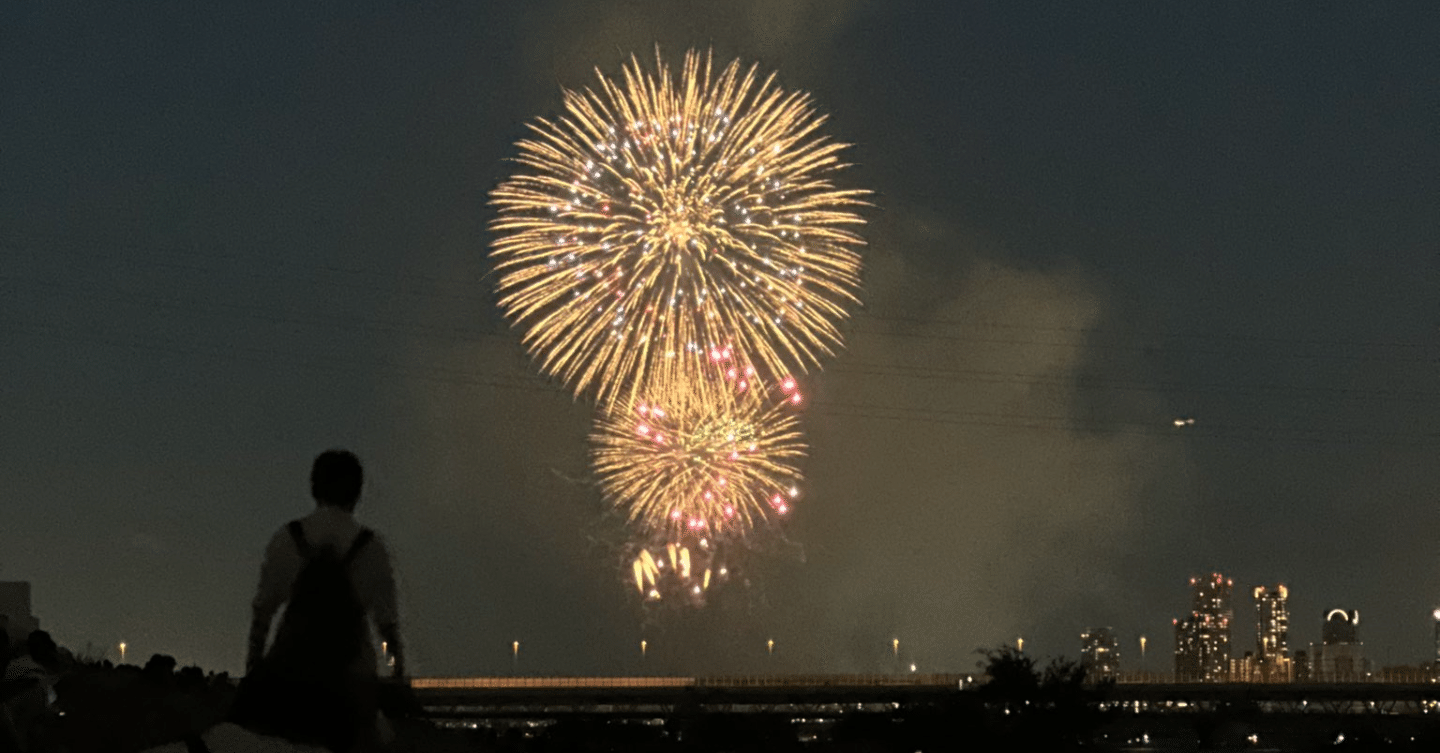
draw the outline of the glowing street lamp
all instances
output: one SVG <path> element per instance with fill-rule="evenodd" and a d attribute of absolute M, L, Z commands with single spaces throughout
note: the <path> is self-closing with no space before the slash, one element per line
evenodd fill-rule
<path fill-rule="evenodd" d="M 773 651 L 775 643 L 774 639 L 767 639 L 767 650 L 768 654 L 773 656 Z"/>
<path fill-rule="evenodd" d="M 120 653 L 120 663 L 123 664 L 125 663 L 125 659 L 127 644 L 123 641 L 118 644 L 118 648 Z"/>

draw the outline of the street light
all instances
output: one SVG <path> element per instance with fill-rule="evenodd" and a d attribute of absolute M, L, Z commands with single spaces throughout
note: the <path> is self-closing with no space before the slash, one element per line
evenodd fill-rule
<path fill-rule="evenodd" d="M 123 664 L 125 663 L 125 657 L 127 644 L 123 641 L 118 644 L 118 648 L 120 652 L 120 663 Z"/>
<path fill-rule="evenodd" d="M 520 647 L 520 643 L 518 640 L 512 642 L 512 674 L 518 673 L 518 652 Z"/>
<path fill-rule="evenodd" d="M 773 651 L 775 643 L 773 639 L 767 639 L 767 650 L 768 654 L 773 656 Z"/>

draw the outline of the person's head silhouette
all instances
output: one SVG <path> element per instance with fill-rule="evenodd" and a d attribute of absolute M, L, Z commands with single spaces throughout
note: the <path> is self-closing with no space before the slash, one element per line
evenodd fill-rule
<path fill-rule="evenodd" d="M 56 667 L 59 663 L 58 646 L 49 633 L 42 630 L 34 630 L 27 638 L 27 650 L 32 659 L 48 669 Z"/>
<path fill-rule="evenodd" d="M 314 462 L 310 478 L 312 496 L 319 505 L 334 507 L 352 513 L 358 502 L 363 484 L 363 470 L 359 460 L 353 453 L 345 450 L 333 449 L 320 454 Z"/>

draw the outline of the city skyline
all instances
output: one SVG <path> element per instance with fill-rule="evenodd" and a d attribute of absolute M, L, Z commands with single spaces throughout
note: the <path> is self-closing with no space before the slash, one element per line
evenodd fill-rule
<path fill-rule="evenodd" d="M 1235 622 L 1233 596 L 1234 580 L 1218 572 L 1189 579 L 1191 614 L 1172 620 L 1172 663 L 1165 668 L 1148 667 L 1142 652 L 1147 636 L 1139 632 L 1141 658 L 1126 664 L 1121 647 L 1124 641 L 1112 627 L 1092 627 L 1080 632 L 1078 662 L 1103 678 L 1149 678 L 1153 681 L 1206 682 L 1353 682 L 1379 677 L 1385 669 L 1416 669 L 1432 675 L 1440 671 L 1440 607 L 1432 610 L 1437 651 L 1435 659 L 1389 661 L 1390 651 L 1383 665 L 1371 658 L 1359 636 L 1360 610 L 1331 607 L 1322 610 L 1318 640 L 1292 648 L 1291 631 L 1290 590 L 1283 582 L 1272 588 L 1257 584 L 1250 591 L 1254 609 L 1254 644 L 1250 647 L 1234 635 Z"/>
<path fill-rule="evenodd" d="M 1166 655 L 1168 669 L 1147 666 L 1145 645 L 1132 646 L 1129 653 L 1124 648 L 1126 636 L 1109 626 L 1087 628 L 1080 633 L 1079 653 L 1056 652 L 1048 658 L 1074 660 L 1103 679 L 1123 676 L 1172 677 L 1181 681 L 1295 682 L 1297 670 L 1305 680 L 1342 675 L 1346 681 L 1369 676 L 1387 667 L 1440 667 L 1440 607 L 1432 610 L 1437 654 L 1433 660 L 1387 662 L 1382 666 L 1357 653 L 1346 653 L 1344 661 L 1357 663 L 1355 671 L 1320 673 L 1315 666 L 1322 661 L 1323 647 L 1334 643 L 1364 645 L 1358 640 L 1359 610 L 1324 609 L 1319 641 L 1305 644 L 1306 648 L 1291 649 L 1290 637 L 1289 587 L 1279 583 L 1272 589 L 1256 585 L 1251 592 L 1255 609 L 1255 646 L 1250 648 L 1233 634 L 1233 580 L 1215 572 L 1208 577 L 1191 577 L 1188 582 L 1193 616 L 1208 613 L 1213 616 L 1230 613 L 1222 643 L 1211 649 L 1219 657 L 1210 672 L 1182 668 L 1180 640 L 1184 619 L 1172 618 L 1177 643 Z M 22 633 L 39 627 L 39 618 L 30 611 L 31 583 L 0 581 L 0 627 L 19 627 Z M 920 671 L 907 652 L 902 656 L 900 638 L 890 638 L 875 650 L 889 653 L 893 660 L 885 671 L 904 674 Z M 126 643 L 97 644 L 88 640 L 81 650 L 91 657 L 125 660 Z M 520 640 L 509 642 L 510 674 L 520 673 Z M 773 670 L 776 645 L 774 637 L 764 640 L 765 670 Z M 638 663 L 630 668 L 645 671 L 651 639 L 640 640 Z M 964 667 L 925 667 L 925 671 L 966 672 Z M 1020 635 L 1011 643 L 1024 653 L 1024 638 Z M 1133 636 L 1143 643 L 1149 636 L 1141 630 Z M 385 656 L 383 642 L 377 655 Z"/>

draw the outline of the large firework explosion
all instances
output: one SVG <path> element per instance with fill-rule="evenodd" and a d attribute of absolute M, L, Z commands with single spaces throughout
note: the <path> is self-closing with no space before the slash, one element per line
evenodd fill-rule
<path fill-rule="evenodd" d="M 760 523 L 788 515 L 800 490 L 801 475 L 794 463 L 807 452 L 793 408 L 802 401 L 795 380 L 786 378 L 773 391 L 754 381 L 753 368 L 721 365 L 727 378 L 718 380 L 724 388 L 700 389 L 678 384 L 636 401 L 625 409 L 599 414 L 592 436 L 592 462 L 604 497 L 646 535 L 695 536 L 732 540 L 743 538 Z"/>
<path fill-rule="evenodd" d="M 500 214 L 493 224 L 501 308 L 524 332 L 525 342 L 546 372 L 559 377 L 579 395 L 592 390 L 604 411 L 630 406 L 660 384 L 690 381 L 711 350 L 725 342 L 750 355 L 759 369 L 771 376 L 805 372 L 840 345 L 837 327 L 859 286 L 861 238 L 851 229 L 864 223 L 855 212 L 867 192 L 835 188 L 830 178 L 845 166 L 837 157 L 844 147 L 818 134 L 825 117 L 817 114 L 805 92 L 786 92 L 736 61 L 718 70 L 709 54 L 690 51 L 678 76 L 657 55 L 655 70 L 645 70 L 634 56 L 617 81 L 598 73 L 598 90 L 564 91 L 565 115 L 531 124 L 532 136 L 518 143 L 521 170 L 491 192 Z"/>

